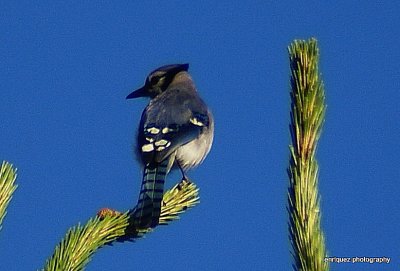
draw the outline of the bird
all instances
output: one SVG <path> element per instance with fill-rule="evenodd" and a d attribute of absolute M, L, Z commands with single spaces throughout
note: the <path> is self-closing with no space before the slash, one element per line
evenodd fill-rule
<path fill-rule="evenodd" d="M 181 170 L 183 180 L 189 181 L 186 172 L 202 163 L 210 151 L 213 142 L 214 132 L 214 121 L 212 113 L 198 93 L 193 80 L 188 71 L 190 64 L 170 64 L 155 69 L 148 75 L 143 86 L 129 94 L 125 99 L 132 99 L 142 97 L 150 98 L 150 102 L 143 111 L 139 125 L 137 137 L 137 152 L 143 168 L 143 175 L 138 203 L 132 212 L 135 228 L 155 228 L 159 223 L 164 187 L 166 176 L 172 168 Z"/>

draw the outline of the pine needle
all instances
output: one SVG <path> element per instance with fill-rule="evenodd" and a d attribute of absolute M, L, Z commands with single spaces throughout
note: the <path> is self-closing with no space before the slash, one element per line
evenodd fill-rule
<path fill-rule="evenodd" d="M 99 211 L 97 217 L 90 219 L 84 226 L 78 225 L 70 229 L 62 241 L 57 246 L 53 254 L 47 261 L 43 270 L 50 271 L 62 271 L 66 270 L 73 271 L 83 270 L 88 263 L 95 252 L 104 245 L 112 245 L 114 242 L 133 241 L 152 231 L 152 229 L 138 229 L 134 228 L 130 215 L 131 211 L 124 213 L 106 208 Z M 198 189 L 195 184 L 183 180 L 165 193 L 163 199 L 164 203 L 161 210 L 160 225 L 166 225 L 171 221 L 179 219 L 179 215 L 195 205 L 199 202 Z"/>
<path fill-rule="evenodd" d="M 290 181 L 288 192 L 289 233 L 294 261 L 293 267 L 295 271 L 316 271 L 329 270 L 329 266 L 324 260 L 326 253 L 324 236 L 321 227 L 320 199 L 318 191 L 318 164 L 315 158 L 317 143 L 320 135 L 326 109 L 324 87 L 318 69 L 319 51 L 316 39 L 305 40 L 296 40 L 288 47 L 291 72 L 291 119 L 290 130 L 292 138 L 292 144 L 290 148 L 290 162 L 288 173 Z"/>
<path fill-rule="evenodd" d="M 6 210 L 11 200 L 14 191 L 16 190 L 17 186 L 15 183 L 16 177 L 16 171 L 13 167 L 12 165 L 7 162 L 3 161 L 1 166 L 0 173 L 0 231 L 1 229 L 3 220 L 7 213 L 7 211 Z"/>

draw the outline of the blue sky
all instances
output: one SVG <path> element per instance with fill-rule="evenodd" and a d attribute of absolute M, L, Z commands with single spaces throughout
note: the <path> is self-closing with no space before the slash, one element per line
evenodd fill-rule
<path fill-rule="evenodd" d="M 86 270 L 290 270 L 291 266 L 287 228 L 286 198 L 289 133 L 289 68 L 286 48 L 293 39 L 317 37 L 321 51 L 321 70 L 325 84 L 328 108 L 318 152 L 322 216 L 329 255 L 341 257 L 366 256 L 384 256 L 393 258 L 390 265 L 352 264 L 333 264 L 330 270 L 393 270 L 398 266 L 400 170 L 399 120 L 400 4 L 394 0 L 380 4 L 369 2 L 339 1 L 329 4 L 320 1 L 267 3 L 263 1 L 204 1 L 195 3 L 188 1 L 108 1 L 65 3 L 61 1 L 2 1 L 0 5 L 0 69 L 1 111 L 0 159 L 10 161 L 18 168 L 18 188 L 12 201 L 0 235 L 0 255 L 3 270 L 35 270 L 42 267 L 68 229 L 79 222 L 84 223 L 102 207 L 125 210 L 135 205 L 139 192 L 141 172 L 133 154 L 135 131 L 146 99 L 126 101 L 125 96 L 143 83 L 148 72 L 164 64 L 189 62 L 191 73 L 202 96 L 212 109 L 216 120 L 214 146 L 206 161 L 189 175 L 200 186 L 201 204 L 183 215 L 180 221 L 162 227 L 138 242 L 105 247 L 95 255 Z M 167 180 L 171 187 L 180 176 L 174 172 Z"/>

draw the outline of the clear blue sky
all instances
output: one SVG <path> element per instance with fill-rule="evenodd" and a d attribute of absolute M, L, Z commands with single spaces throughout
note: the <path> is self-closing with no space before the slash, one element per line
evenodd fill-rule
<path fill-rule="evenodd" d="M 321 51 L 321 69 L 326 88 L 328 110 L 318 153 L 320 165 L 320 190 L 322 197 L 322 224 L 326 233 L 328 250 L 331 256 L 384 256 L 393 258 L 390 265 L 350 264 L 332 264 L 332 270 L 395 270 L 398 266 L 400 235 L 398 226 L 400 219 L 399 196 L 400 120 L 400 49 L 400 4 L 396 1 L 384 4 L 353 1 L 336 1 L 330 5 L 313 0 L 307 4 L 296 1 L 274 4 L 263 1 L 203 1 L 199 4 L 192 1 L 106 1 L 67 3 L 63 1 L 1 1 L 0 8 L 0 69 L 1 111 L 0 159 L 12 162 L 18 169 L 18 188 L 12 201 L 0 235 L 1 270 L 35 270 L 41 267 L 69 228 L 79 222 L 84 223 L 103 206 L 126 210 L 136 204 L 141 174 L 133 153 L 135 129 L 147 100 L 125 100 L 126 95 L 142 84 L 149 71 L 163 64 L 190 62 L 191 73 L 201 94 L 215 113 L 216 123 L 214 146 L 206 161 L 197 169 L 189 173 L 201 189 L 201 204 L 184 214 L 181 220 L 160 228 L 141 241 L 100 249 L 86 270 L 291 270 L 287 227 L 286 199 L 289 132 L 289 72 L 286 48 L 293 39 L 317 37 Z M 170 187 L 180 176 L 176 174 L 167 179 Z"/>

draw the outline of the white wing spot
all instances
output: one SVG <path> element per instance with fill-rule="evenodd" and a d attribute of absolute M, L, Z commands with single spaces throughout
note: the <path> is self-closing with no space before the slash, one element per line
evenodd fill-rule
<path fill-rule="evenodd" d="M 146 137 L 146 140 L 151 143 L 154 141 L 154 138 L 148 137 Z"/>
<path fill-rule="evenodd" d="M 158 147 L 159 146 L 166 146 L 169 142 L 170 144 L 170 142 L 164 139 L 160 139 L 162 140 L 157 141 L 153 144 L 156 144 L 154 145 Z"/>
<path fill-rule="evenodd" d="M 175 130 L 167 127 L 166 127 L 162 129 L 162 133 L 165 134 L 169 133 L 170 132 L 174 131 Z"/>
<path fill-rule="evenodd" d="M 150 152 L 154 150 L 154 148 L 153 144 L 146 144 L 144 145 L 143 145 L 141 149 L 142 149 L 143 152 Z"/>
<path fill-rule="evenodd" d="M 155 150 L 157 151 L 161 151 L 165 149 L 165 147 L 164 146 L 160 146 Z"/>
<path fill-rule="evenodd" d="M 201 126 L 200 127 L 204 126 L 204 123 L 203 123 L 196 118 L 194 117 L 195 118 L 191 118 L 190 121 L 191 123 L 197 126 Z"/>
<path fill-rule="evenodd" d="M 145 130 L 151 134 L 158 134 L 160 131 L 161 130 L 155 127 L 150 127 L 152 128 L 148 128 Z"/>

